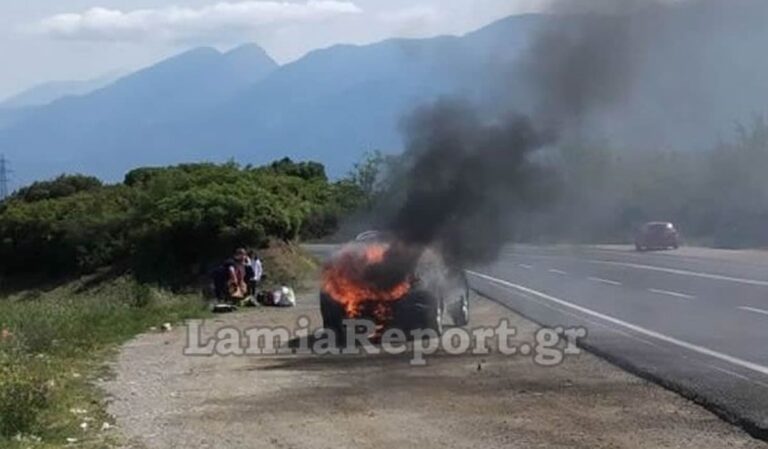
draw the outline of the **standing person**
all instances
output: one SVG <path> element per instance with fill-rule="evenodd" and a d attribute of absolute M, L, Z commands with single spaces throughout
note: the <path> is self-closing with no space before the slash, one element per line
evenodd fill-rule
<path fill-rule="evenodd" d="M 228 268 L 228 296 L 231 301 L 238 302 L 246 297 L 248 288 L 246 272 L 247 254 L 246 250 L 242 248 L 238 248 L 234 253 L 233 262 Z"/>
<path fill-rule="evenodd" d="M 255 296 L 256 294 L 257 287 L 261 280 L 263 276 L 263 266 L 261 261 L 258 255 L 254 250 L 250 250 L 248 254 L 249 258 L 249 283 L 248 281 L 250 295 Z"/>
<path fill-rule="evenodd" d="M 232 257 L 227 259 L 217 268 L 212 273 L 213 282 L 216 299 L 220 302 L 235 302 L 245 297 L 245 293 L 247 289 L 247 281 L 249 278 L 246 274 L 246 259 L 247 255 L 245 249 L 239 249 L 234 252 Z"/>

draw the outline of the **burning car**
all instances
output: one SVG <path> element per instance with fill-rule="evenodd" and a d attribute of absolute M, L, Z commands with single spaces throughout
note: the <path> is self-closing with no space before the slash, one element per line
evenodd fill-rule
<path fill-rule="evenodd" d="M 437 251 L 429 248 L 416 248 L 402 243 L 392 236 L 382 232 L 370 231 L 360 235 L 337 252 L 324 268 L 320 304 L 324 327 L 341 335 L 344 331 L 346 319 L 366 319 L 374 322 L 378 334 L 389 328 L 402 329 L 407 335 L 415 329 L 431 329 L 438 334 L 442 332 L 444 314 L 450 315 L 454 324 L 460 326 L 467 325 L 469 320 L 469 289 L 466 277 L 462 270 L 449 267 Z"/>

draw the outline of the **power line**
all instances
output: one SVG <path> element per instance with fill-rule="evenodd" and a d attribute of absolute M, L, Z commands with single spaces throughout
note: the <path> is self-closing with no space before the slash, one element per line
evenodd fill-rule
<path fill-rule="evenodd" d="M 10 169 L 8 168 L 9 164 L 8 160 L 6 159 L 4 155 L 0 155 L 0 201 L 8 197 L 9 191 L 9 177 Z"/>

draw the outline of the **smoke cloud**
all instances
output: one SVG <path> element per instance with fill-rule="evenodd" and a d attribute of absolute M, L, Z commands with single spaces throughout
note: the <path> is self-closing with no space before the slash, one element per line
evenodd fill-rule
<path fill-rule="evenodd" d="M 525 114 L 513 103 L 496 109 L 508 111 L 494 118 L 458 100 L 442 100 L 418 110 L 405 121 L 404 130 L 407 141 L 406 162 L 410 168 L 404 178 L 405 192 L 403 204 L 391 217 L 387 227 L 407 247 L 437 246 L 451 265 L 460 267 L 493 261 L 504 244 L 515 236 L 517 214 L 547 203 L 552 197 L 556 180 L 554 173 L 536 158 L 536 153 L 559 142 L 565 134 L 577 128 L 595 111 L 615 104 L 632 83 L 632 45 L 627 24 L 630 17 L 627 11 L 613 12 L 581 13 L 553 18 L 542 27 L 516 70 L 511 70 L 532 94 L 533 108 Z M 390 254 L 390 270 L 408 270 L 414 264 L 396 248 Z M 505 98 L 506 86 L 497 86 L 500 98 Z"/>
<path fill-rule="evenodd" d="M 527 117 L 513 114 L 491 121 L 482 120 L 479 113 L 466 104 L 456 101 L 444 100 L 416 112 L 407 122 L 406 129 L 410 142 L 407 156 L 411 165 L 408 175 L 404 202 L 391 219 L 389 229 L 402 241 L 408 245 L 422 247 L 437 244 L 450 262 L 458 265 L 488 261 L 496 256 L 500 243 L 510 238 L 514 232 L 514 211 L 532 207 L 543 200 L 547 193 L 548 172 L 545 168 L 536 164 L 530 156 L 538 149 L 554 142 L 556 137 L 552 132 L 538 127 Z"/>
<path fill-rule="evenodd" d="M 761 22 L 768 14 L 768 2 L 751 0 L 645 1 L 574 0 L 552 3 L 551 15 L 545 18 L 522 57 L 498 59 L 515 61 L 513 67 L 493 67 L 510 78 L 491 87 L 495 104 L 479 106 L 459 100 L 444 100 L 422 107 L 406 118 L 403 128 L 407 146 L 403 161 L 408 168 L 398 188 L 402 193 L 402 202 L 383 223 L 404 245 L 392 247 L 386 265 L 370 276 L 385 285 L 412 269 L 420 248 L 437 247 L 452 265 L 460 268 L 493 261 L 503 244 L 515 238 L 520 215 L 550 203 L 559 180 L 547 158 L 548 151 L 610 136 L 625 146 L 659 146 L 670 143 L 696 145 L 709 130 L 703 117 L 714 117 L 725 108 L 701 108 L 702 98 L 717 101 L 724 63 L 713 55 L 722 55 L 757 66 L 758 52 L 733 58 L 734 50 L 749 47 L 733 36 L 765 36 Z M 757 73 L 744 77 L 746 86 L 752 78 L 768 74 L 768 69 L 756 68 Z M 696 131 L 685 128 L 696 117 Z M 734 96 L 728 104 L 739 103 L 740 97 Z M 701 51 L 700 44 L 710 46 Z"/>

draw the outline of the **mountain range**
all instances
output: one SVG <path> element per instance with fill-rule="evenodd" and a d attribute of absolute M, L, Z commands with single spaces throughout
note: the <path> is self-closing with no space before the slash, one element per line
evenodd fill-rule
<path fill-rule="evenodd" d="M 419 104 L 445 94 L 473 94 L 477 88 L 478 70 L 500 54 L 514 53 L 523 47 L 532 27 L 539 20 L 534 16 L 515 16 L 461 37 L 446 36 L 429 39 L 393 39 L 365 46 L 341 45 L 314 51 L 292 63 L 279 66 L 256 44 L 248 44 L 225 53 L 209 48 L 196 48 L 81 95 L 67 95 L 48 104 L 17 107 L 0 104 L 0 150 L 13 162 L 17 184 L 70 172 L 94 174 L 107 180 L 120 180 L 126 171 L 136 166 L 204 160 L 222 161 L 233 159 L 243 163 L 262 163 L 285 156 L 322 161 L 333 175 L 343 175 L 368 150 L 399 151 L 402 146 L 399 128 L 402 117 Z"/>
<path fill-rule="evenodd" d="M 114 72 L 96 78 L 87 80 L 65 81 L 57 81 L 49 82 L 38 85 L 5 99 L 0 102 L 0 108 L 7 109 L 41 106 L 47 105 L 58 99 L 69 96 L 79 96 L 87 94 L 113 83 L 115 81 L 124 75 L 119 72 Z"/>
<path fill-rule="evenodd" d="M 248 44 L 225 53 L 212 48 L 196 48 L 79 95 L 66 95 L 47 104 L 12 107 L 0 103 L 0 151 L 13 163 L 15 186 L 67 172 L 89 173 L 110 181 L 121 180 L 126 171 L 136 167 L 198 161 L 235 161 L 245 164 L 260 164 L 282 157 L 323 162 L 332 176 L 344 175 L 367 151 L 376 149 L 393 153 L 403 150 L 402 122 L 415 108 L 445 96 L 466 98 L 476 103 L 511 102 L 512 109 L 524 109 L 534 95 L 521 85 L 509 81 L 519 56 L 549 57 L 528 53 L 530 39 L 542 23 L 553 24 L 551 16 L 522 15 L 509 17 L 462 36 L 446 36 L 424 39 L 392 39 L 368 45 L 340 45 L 314 51 L 291 63 L 280 66 L 256 44 Z M 637 55 L 632 54 L 632 85 L 614 108 L 602 112 L 600 125 L 611 142 L 633 142 L 635 147 L 698 147 L 729 137 L 738 121 L 747 121 L 768 108 L 768 62 L 759 56 L 768 38 L 768 30 L 758 18 L 746 22 L 741 14 L 732 18 L 719 16 L 720 27 L 712 27 L 710 17 L 671 15 L 664 23 L 656 22 L 658 30 L 638 38 L 646 44 Z M 503 76 L 513 93 L 487 87 Z"/>

